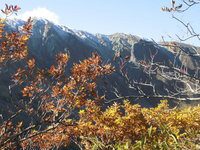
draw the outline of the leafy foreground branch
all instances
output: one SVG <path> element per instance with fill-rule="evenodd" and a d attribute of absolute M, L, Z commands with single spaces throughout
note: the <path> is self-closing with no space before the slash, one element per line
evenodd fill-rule
<path fill-rule="evenodd" d="M 107 149 L 122 149 L 126 150 L 133 149 L 198 149 L 200 140 L 200 106 L 190 107 L 179 109 L 180 108 L 173 109 L 169 109 L 167 101 L 163 101 L 155 108 L 141 108 L 140 105 L 133 105 L 126 99 L 123 104 L 115 104 L 107 108 L 105 111 L 92 100 L 88 100 L 86 103 L 86 108 L 79 111 L 80 119 L 74 124 L 66 124 L 70 120 L 65 120 L 65 122 L 55 124 L 42 131 L 32 130 L 31 134 L 25 138 L 19 140 L 21 147 L 25 149 L 32 148 L 48 149 L 70 144 L 70 137 L 82 147 L 89 150 L 92 149 L 102 150 Z M 3 149 L 15 146 L 11 142 L 4 145 Z M 18 124 L 17 130 L 19 129 L 21 124 Z"/>
<path fill-rule="evenodd" d="M 137 149 L 198 149 L 200 146 L 200 106 L 183 108 L 169 109 L 167 101 L 163 101 L 155 108 L 142 108 L 138 105 L 133 105 L 126 99 L 123 104 L 116 103 L 108 107 L 103 107 L 104 96 L 99 96 L 97 90 L 97 82 L 107 75 L 112 73 L 114 69 L 110 64 L 104 65 L 99 55 L 95 53 L 89 58 L 79 63 L 73 65 L 70 76 L 66 76 L 66 66 L 69 59 L 69 54 L 57 54 L 56 63 L 49 68 L 41 69 L 37 67 L 35 60 L 27 57 L 27 40 L 30 38 L 32 29 L 31 19 L 24 25 L 21 33 L 15 32 L 5 34 L 4 25 L 4 19 L 0 21 L 0 35 L 1 39 L 0 46 L 0 67 L 5 67 L 10 63 L 25 59 L 27 61 L 17 71 L 12 77 L 13 85 L 9 87 L 11 95 L 13 89 L 17 87 L 22 95 L 19 100 L 13 101 L 13 106 L 16 111 L 8 110 L 7 117 L 1 116 L 0 129 L 0 149 L 58 149 L 63 146 L 67 146 L 72 141 L 78 145 L 81 149 L 107 150 L 122 149 L 126 150 Z M 6 18 L 11 12 L 15 12 L 20 8 L 6 5 L 5 12 Z"/>

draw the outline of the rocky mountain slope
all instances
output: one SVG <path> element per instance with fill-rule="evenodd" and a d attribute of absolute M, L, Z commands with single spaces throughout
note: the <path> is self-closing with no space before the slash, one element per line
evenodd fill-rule
<path fill-rule="evenodd" d="M 99 87 L 98 89 L 100 94 L 105 94 L 107 100 L 112 99 L 118 96 L 122 97 L 130 95 L 138 96 L 141 95 L 141 91 L 147 96 L 158 95 L 158 97 L 163 95 L 174 96 L 181 98 L 188 97 L 198 98 L 200 93 L 198 89 L 195 94 L 188 90 L 184 82 L 181 81 L 181 78 L 169 78 L 168 74 L 174 73 L 173 67 L 174 68 L 185 73 L 199 78 L 200 56 L 197 54 L 200 53 L 200 49 L 189 45 L 179 44 L 179 45 L 183 51 L 175 46 L 168 46 L 172 44 L 178 45 L 178 43 L 156 43 L 142 39 L 136 36 L 119 33 L 111 35 L 95 34 L 91 34 L 85 31 L 73 30 L 64 26 L 54 24 L 46 20 L 38 19 L 40 20 L 35 19 L 33 23 L 33 34 L 28 45 L 29 56 L 35 58 L 38 66 L 43 68 L 54 64 L 54 59 L 56 54 L 62 52 L 70 54 L 70 59 L 67 70 L 70 74 L 70 69 L 73 64 L 78 62 L 91 56 L 92 52 L 97 52 L 102 58 L 103 62 L 112 64 L 116 68 L 116 72 L 104 79 L 104 81 L 99 83 Z M 4 109 L 8 109 L 11 97 L 8 93 L 8 85 L 12 84 L 10 81 L 10 77 L 20 65 L 20 64 L 13 64 L 0 70 L 0 104 L 1 108 L 0 113 L 2 113 Z M 148 107 L 155 106 L 160 98 L 144 99 L 144 95 L 142 99 L 133 98 L 133 102 L 139 103 L 143 106 Z M 14 30 L 20 27 L 24 22 L 20 20 L 8 20 L 7 30 Z M 19 90 L 15 95 L 15 98 L 20 98 Z M 155 65 L 167 66 L 167 68 L 160 68 Z M 185 89 L 185 92 L 180 92 L 180 88 Z M 175 101 L 171 101 L 173 104 Z"/>

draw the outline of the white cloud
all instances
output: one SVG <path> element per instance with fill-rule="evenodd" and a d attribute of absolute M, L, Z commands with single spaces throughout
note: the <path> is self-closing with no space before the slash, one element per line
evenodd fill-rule
<path fill-rule="evenodd" d="M 59 24 L 59 16 L 55 14 L 55 13 L 51 11 L 46 8 L 42 8 L 38 7 L 40 8 L 36 8 L 30 11 L 27 11 L 22 14 L 20 14 L 16 17 L 22 19 L 22 20 L 26 20 L 30 17 L 34 18 L 32 17 L 34 17 L 46 19 L 53 22 L 57 24 Z"/>

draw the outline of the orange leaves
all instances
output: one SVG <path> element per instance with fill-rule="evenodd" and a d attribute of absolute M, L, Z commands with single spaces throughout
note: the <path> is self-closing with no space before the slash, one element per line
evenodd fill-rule
<path fill-rule="evenodd" d="M 31 59 L 27 61 L 26 69 L 25 67 L 24 70 L 21 70 L 20 68 L 16 71 L 18 72 L 14 74 L 13 77 L 12 76 L 14 82 L 19 84 L 23 83 L 26 79 L 27 78 L 33 73 L 35 65 L 35 59 Z M 39 79 L 36 80 L 40 81 Z M 38 78 L 38 76 L 35 77 Z"/>
<path fill-rule="evenodd" d="M 1 63 L 6 59 L 3 57 L 4 56 L 0 57 L 0 63 Z"/>
<path fill-rule="evenodd" d="M 109 65 L 102 65 L 102 60 L 101 62 L 100 56 L 95 53 L 93 53 L 92 57 L 88 59 L 85 60 L 79 64 L 75 64 L 72 70 L 72 75 L 77 82 L 80 82 L 82 80 L 93 80 L 98 76 L 111 73 L 113 69 L 114 68 Z"/>
<path fill-rule="evenodd" d="M 69 55 L 67 54 L 59 53 L 58 55 L 57 53 L 56 60 L 57 64 L 56 68 L 53 64 L 51 67 L 48 72 L 50 73 L 50 75 L 58 77 L 62 76 L 66 65 L 68 61 L 69 57 Z"/>
<path fill-rule="evenodd" d="M 68 63 L 69 55 L 68 54 L 60 53 L 56 56 L 56 60 L 57 64 L 61 66 L 66 65 L 67 61 Z"/>
<path fill-rule="evenodd" d="M 32 27 L 32 23 L 31 19 L 28 20 L 23 27 L 22 31 L 22 35 L 18 32 L 16 32 L 8 33 L 4 31 L 3 27 L 6 26 L 3 24 L 4 20 L 5 19 L 0 19 L 0 35 L 1 39 L 0 48 L 0 65 L 5 65 L 10 61 L 18 61 L 22 59 L 26 58 L 27 54 L 27 41 L 31 35 Z M 9 12 L 10 11 L 16 11 L 20 9 L 16 6 L 15 7 L 11 6 L 7 6 L 5 12 L 7 15 Z M 3 34 L 4 32 L 5 32 L 5 34 Z"/>
<path fill-rule="evenodd" d="M 22 35 L 21 39 L 22 37 L 22 40 L 27 41 L 29 39 L 26 35 Z"/>
<path fill-rule="evenodd" d="M 14 82 L 20 84 L 23 82 L 23 76 L 26 71 L 27 70 L 21 70 L 20 68 L 16 71 L 18 72 L 14 74 L 13 77 L 12 77 Z"/>
<path fill-rule="evenodd" d="M 167 101 L 162 101 L 158 107 L 149 109 L 141 108 L 140 105 L 133 105 L 126 99 L 123 104 L 115 104 L 106 108 L 106 110 L 97 104 L 105 98 L 102 96 L 98 96 L 96 89 L 97 84 L 96 83 L 98 77 L 107 74 L 111 73 L 113 69 L 110 64 L 106 65 L 103 65 L 100 58 L 97 54 L 93 54 L 92 58 L 89 58 L 77 64 L 76 63 L 72 69 L 72 74 L 69 78 L 65 75 L 64 68 L 68 60 L 68 55 L 64 54 L 59 54 L 57 57 L 57 65 L 53 66 L 48 70 L 38 70 L 35 64 L 35 60 L 33 59 L 27 61 L 26 70 L 18 70 L 14 77 L 14 80 L 21 81 L 24 76 L 26 81 L 26 85 L 21 92 L 26 98 L 30 97 L 30 102 L 35 99 L 36 104 L 41 105 L 37 108 L 31 107 L 27 110 L 34 114 L 37 110 L 37 115 L 42 117 L 41 122 L 42 128 L 36 127 L 26 132 L 26 134 L 25 139 L 21 144 L 24 149 L 29 148 L 30 144 L 33 148 L 38 147 L 41 149 L 50 149 L 57 146 L 66 145 L 70 143 L 70 137 L 81 139 L 81 144 L 87 143 L 94 140 L 94 137 L 106 146 L 119 143 L 124 143 L 130 140 L 130 143 L 139 144 L 143 143 L 142 147 L 145 149 L 150 149 L 157 144 L 159 145 L 158 141 L 162 140 L 169 145 L 176 139 L 179 143 L 187 137 L 195 137 L 200 129 L 200 122 L 199 118 L 200 106 L 189 109 L 179 110 L 181 109 L 169 110 Z M 15 126 L 15 130 L 18 134 L 22 129 L 22 121 Z M 70 120 L 71 116 L 75 111 L 79 113 L 79 118 Z M 91 150 L 95 144 L 90 142 L 90 146 L 86 147 Z M 131 144 L 127 146 L 130 149 Z M 31 137 L 27 140 L 26 137 Z"/>
<path fill-rule="evenodd" d="M 41 149 L 51 149 L 51 148 L 60 146 L 65 144 L 66 145 L 70 143 L 70 137 L 68 131 L 68 129 L 62 125 L 56 125 L 52 126 L 48 126 L 48 129 L 47 127 L 46 132 L 39 134 L 40 132 L 41 131 L 34 131 L 32 134 L 32 135 L 37 134 L 39 135 L 33 136 L 34 137 L 29 140 L 25 140 L 22 144 L 23 148 L 32 147 L 39 147 Z"/>
<path fill-rule="evenodd" d="M 22 31 L 22 33 L 28 37 L 30 37 L 32 34 L 32 25 L 33 21 L 31 17 L 29 17 L 27 21 L 24 25 Z"/>
<path fill-rule="evenodd" d="M 35 64 L 35 59 L 32 59 L 27 62 L 29 63 L 27 63 L 29 68 L 32 69 L 34 68 Z"/>
<path fill-rule="evenodd" d="M 60 54 L 57 54 L 56 58 L 57 66 L 52 65 L 48 72 L 49 72 L 50 75 L 58 78 L 62 76 L 63 76 L 64 70 L 66 65 L 69 58 L 68 54 L 58 53 Z"/>
<path fill-rule="evenodd" d="M 21 90 L 22 93 L 25 98 L 25 96 L 32 97 L 33 97 L 37 94 L 41 92 L 44 92 L 42 91 L 44 90 L 39 87 L 37 87 L 37 82 L 35 82 L 31 81 L 30 84 L 30 86 L 25 86 L 23 90 Z"/>
<path fill-rule="evenodd" d="M 32 97 L 34 92 L 34 88 L 33 87 L 29 87 L 27 86 L 21 91 L 24 97 L 26 96 L 31 97 Z"/>
<path fill-rule="evenodd" d="M 15 132 L 17 133 L 21 131 L 21 128 L 23 124 L 23 122 L 18 122 L 17 126 L 15 128 Z"/>
<path fill-rule="evenodd" d="M 56 70 L 54 65 L 52 65 L 48 72 L 53 76 L 55 74 Z"/>
<path fill-rule="evenodd" d="M 33 81 L 21 91 L 23 95 L 32 98 L 36 95 L 40 95 L 43 102 L 40 110 L 42 114 L 49 114 L 44 117 L 46 121 L 54 121 L 57 117 L 59 118 L 61 114 L 65 114 L 64 118 L 71 113 L 70 110 L 79 109 L 83 108 L 86 104 L 88 106 L 87 111 L 81 110 L 80 113 L 81 116 L 85 116 L 87 114 L 88 117 L 98 118 L 101 113 L 100 107 L 95 104 L 99 102 L 104 98 L 97 96 L 96 91 L 96 85 L 95 81 L 97 77 L 102 75 L 111 73 L 113 68 L 109 65 L 102 65 L 101 59 L 97 54 L 93 54 L 93 56 L 83 61 L 79 64 L 75 64 L 72 70 L 72 74 L 69 78 L 65 77 L 64 70 L 69 57 L 67 54 L 63 54 L 59 53 L 56 58 L 57 65 L 52 65 L 48 71 L 42 70 L 37 71 L 36 67 L 31 74 L 35 75 L 31 78 Z M 68 131 L 67 127 L 63 126 L 62 128 L 56 128 L 48 132 L 39 135 L 32 139 L 31 141 L 40 147 L 51 147 L 54 145 L 56 145 L 58 140 L 62 141 L 64 138 L 63 144 L 67 144 L 69 141 L 67 133 L 66 135 L 67 130 L 69 135 L 76 133 L 76 129 L 71 128 Z M 93 130 L 89 132 L 91 135 L 96 132 L 95 128 L 91 123 L 88 123 L 88 129 Z M 27 63 L 28 68 L 34 68 L 35 60 L 31 59 Z M 38 76 L 42 76 L 42 78 L 49 78 L 48 82 L 41 81 L 43 84 L 39 84 Z M 43 85 L 44 84 L 47 85 L 48 93 L 45 94 Z M 95 101 L 88 100 L 88 95 Z M 42 89 L 40 88 L 43 87 L 43 91 L 39 94 L 38 91 Z M 82 124 L 83 129 L 87 124 Z M 50 143 L 53 139 L 55 141 Z M 95 112 L 96 116 L 93 115 Z M 54 135 L 54 137 L 51 136 Z"/>
<path fill-rule="evenodd" d="M 60 93 L 60 88 L 57 86 L 53 86 L 52 91 L 52 97 L 57 97 Z"/>
<path fill-rule="evenodd" d="M 4 25 L 5 19 L 1 18 L 0 21 L 0 36 L 1 40 L 0 47 L 0 66 L 3 65 L 4 65 L 10 61 L 10 60 L 17 61 L 24 58 L 27 55 L 26 50 L 26 46 L 25 46 L 23 41 L 20 40 L 19 34 L 18 34 L 15 32 L 14 32 L 10 34 L 6 33 L 3 28 L 4 28 L 5 24 Z M 16 12 L 21 9 L 16 5 L 17 6 L 10 5 L 9 7 L 6 3 L 6 6 L 4 10 L 0 10 L 7 16 L 13 14 L 11 13 L 16 13 Z M 25 32 L 24 36 L 26 34 Z M 4 33 L 6 34 L 3 34 Z"/>
<path fill-rule="evenodd" d="M 15 13 L 19 11 L 21 8 L 16 5 L 14 6 L 12 5 L 8 6 L 8 4 L 5 4 L 6 6 L 4 10 L 0 10 L 6 15 L 10 15 L 11 13 Z"/>
<path fill-rule="evenodd" d="M 42 70 L 37 68 L 35 64 L 35 59 L 27 59 L 24 69 L 18 69 L 17 73 L 13 76 L 13 80 L 16 84 L 20 84 L 25 87 L 20 91 L 26 100 L 27 108 L 26 113 L 31 116 L 32 115 L 43 116 L 39 123 L 44 127 L 41 132 L 37 127 L 30 131 L 26 132 L 26 136 L 31 137 L 29 140 L 24 139 L 22 143 L 23 149 L 31 145 L 41 148 L 52 148 L 59 145 L 65 145 L 69 143 L 69 137 L 73 134 L 78 131 L 73 127 L 67 128 L 68 124 L 72 123 L 74 121 L 66 122 L 75 109 L 82 109 L 87 105 L 89 109 L 80 111 L 80 115 L 85 116 L 86 114 L 90 117 L 92 114 L 92 117 L 98 119 L 98 118 L 102 112 L 100 111 L 100 107 L 96 105 L 99 102 L 104 98 L 97 95 L 96 90 L 96 84 L 97 78 L 103 75 L 112 73 L 113 68 L 109 65 L 103 65 L 100 58 L 97 54 L 93 54 L 93 56 L 83 61 L 78 64 L 74 64 L 71 76 L 66 76 L 65 69 L 67 63 L 70 55 L 61 53 L 56 56 L 56 60 L 57 64 L 50 67 L 50 69 L 46 69 Z M 88 131 L 91 135 L 96 132 L 95 126 L 92 126 L 92 121 L 86 124 L 82 124 L 82 128 L 86 127 L 91 130 Z M 16 131 L 21 131 L 22 122 L 15 126 Z M 12 36 L 18 36 L 18 40 L 22 40 L 20 35 L 17 34 Z M 26 40 L 23 40 L 24 44 L 26 45 Z M 14 37 L 10 36 L 9 38 L 11 39 Z M 89 97 L 93 100 L 88 100 Z M 95 112 L 96 116 L 94 114 Z"/>

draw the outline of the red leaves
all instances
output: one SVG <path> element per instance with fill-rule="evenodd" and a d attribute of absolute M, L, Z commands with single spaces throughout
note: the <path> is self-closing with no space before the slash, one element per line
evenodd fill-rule
<path fill-rule="evenodd" d="M 18 12 L 21 8 L 16 5 L 13 7 L 13 11 L 17 12 L 17 10 Z"/>
<path fill-rule="evenodd" d="M 8 6 L 8 4 L 5 4 L 6 6 L 4 10 L 0 10 L 6 15 L 8 15 L 14 12 L 14 13 L 18 12 L 21 8 L 16 5 L 14 6 L 12 5 Z"/>

